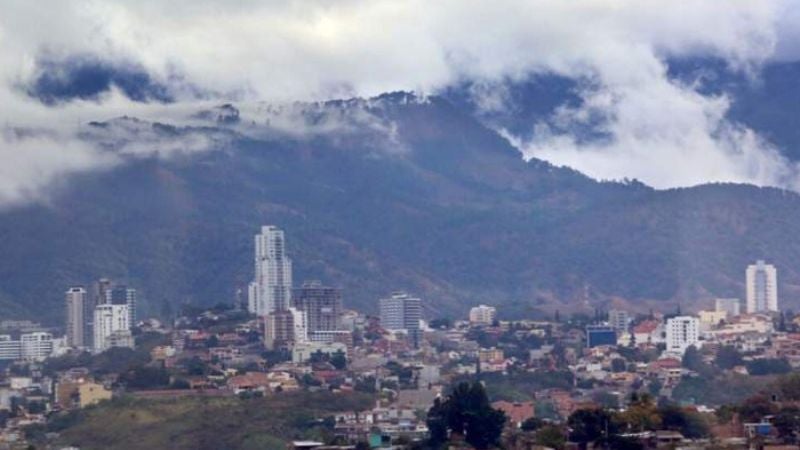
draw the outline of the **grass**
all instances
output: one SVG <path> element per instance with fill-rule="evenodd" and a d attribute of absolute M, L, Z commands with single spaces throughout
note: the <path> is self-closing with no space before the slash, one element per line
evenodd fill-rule
<path fill-rule="evenodd" d="M 65 445 L 74 445 L 86 450 L 111 448 L 123 450 L 167 448 L 172 449 L 284 449 L 287 441 L 294 439 L 322 439 L 327 431 L 317 419 L 327 417 L 339 411 L 368 409 L 372 404 L 372 397 L 362 394 L 334 394 L 326 392 L 314 393 L 298 392 L 253 399 L 191 397 L 167 399 L 140 399 L 122 398 L 87 409 L 80 414 L 78 419 L 61 431 L 59 442 Z"/>

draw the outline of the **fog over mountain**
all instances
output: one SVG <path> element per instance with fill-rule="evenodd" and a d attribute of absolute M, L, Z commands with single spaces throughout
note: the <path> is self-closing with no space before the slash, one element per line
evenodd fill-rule
<path fill-rule="evenodd" d="M 0 230 L 5 261 L 0 269 L 0 306 L 8 314 L 38 311 L 55 316 L 65 286 L 103 275 L 125 278 L 143 289 L 145 309 L 156 314 L 164 303 L 228 301 L 250 275 L 250 237 L 262 222 L 285 227 L 299 274 L 343 283 L 354 304 L 369 308 L 376 296 L 396 288 L 415 290 L 431 299 L 430 308 L 444 314 L 476 300 L 546 309 L 562 304 L 688 302 L 717 295 L 740 296 L 743 267 L 757 256 L 777 261 L 789 304 L 800 280 L 793 267 L 800 245 L 795 245 L 800 136 L 796 109 L 800 96 L 797 37 L 800 21 L 790 1 L 646 3 L 631 0 L 474 2 L 464 1 L 223 2 L 203 1 L 118 3 L 8 2 L 0 22 Z"/>

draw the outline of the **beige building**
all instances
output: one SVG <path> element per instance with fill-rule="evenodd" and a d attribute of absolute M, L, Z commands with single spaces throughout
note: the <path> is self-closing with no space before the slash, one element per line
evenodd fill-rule
<path fill-rule="evenodd" d="M 78 385 L 78 397 L 79 405 L 82 409 L 87 406 L 96 404 L 103 400 L 110 400 L 112 397 L 112 391 L 101 384 L 92 382 L 86 382 Z"/>

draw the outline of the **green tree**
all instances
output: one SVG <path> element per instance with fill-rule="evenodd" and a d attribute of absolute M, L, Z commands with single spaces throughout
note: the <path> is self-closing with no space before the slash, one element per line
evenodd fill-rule
<path fill-rule="evenodd" d="M 560 450 L 564 448 L 566 443 L 566 436 L 560 427 L 553 425 L 545 425 L 537 430 L 534 436 L 534 440 L 536 444 L 555 449 Z"/>
<path fill-rule="evenodd" d="M 718 351 L 714 361 L 714 364 L 721 369 L 725 370 L 729 370 L 734 367 L 742 364 L 742 356 L 735 347 L 727 345 L 721 347 Z"/>
<path fill-rule="evenodd" d="M 499 440 L 506 421 L 505 413 L 491 407 L 488 397 L 482 384 L 478 382 L 472 383 L 462 382 L 456 386 L 444 401 L 437 401 L 429 411 L 428 418 L 429 427 L 433 426 L 431 433 L 431 445 L 442 445 L 443 435 L 456 433 L 464 436 L 465 441 L 477 449 L 485 449 L 499 444 Z"/>
<path fill-rule="evenodd" d="M 334 353 L 330 357 L 330 361 L 329 359 L 330 364 L 334 366 L 338 370 L 344 370 L 347 365 L 347 360 L 345 354 L 342 350 L 338 350 L 338 351 Z"/>
<path fill-rule="evenodd" d="M 616 431 L 613 418 L 607 411 L 600 409 L 579 409 L 572 413 L 569 417 L 567 421 L 568 426 L 571 431 L 569 436 L 570 440 L 578 443 L 581 449 L 586 449 L 589 443 L 592 443 Z"/>

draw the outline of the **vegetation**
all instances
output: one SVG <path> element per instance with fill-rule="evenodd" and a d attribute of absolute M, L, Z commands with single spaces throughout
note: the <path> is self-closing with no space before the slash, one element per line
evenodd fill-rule
<path fill-rule="evenodd" d="M 366 409 L 372 405 L 372 397 L 364 394 L 334 394 L 325 391 L 316 393 L 298 392 L 243 400 L 229 397 L 223 398 L 190 397 L 159 400 L 122 398 L 80 411 L 58 415 L 50 422 L 48 431 L 62 432 L 60 440 L 63 445 L 74 445 L 84 449 L 105 449 L 110 448 L 126 450 L 168 448 L 177 450 L 238 448 L 243 449 L 283 449 L 287 440 L 300 438 L 325 440 L 330 438 L 330 421 L 320 420 L 339 411 Z"/>
<path fill-rule="evenodd" d="M 428 412 L 427 423 L 430 433 L 429 443 L 432 448 L 439 448 L 454 435 L 463 436 L 465 441 L 476 449 L 481 450 L 498 445 L 506 419 L 505 414 L 501 411 L 492 408 L 482 384 L 476 382 L 471 384 L 465 382 L 458 384 L 444 400 L 436 399 L 434 404 Z"/>

